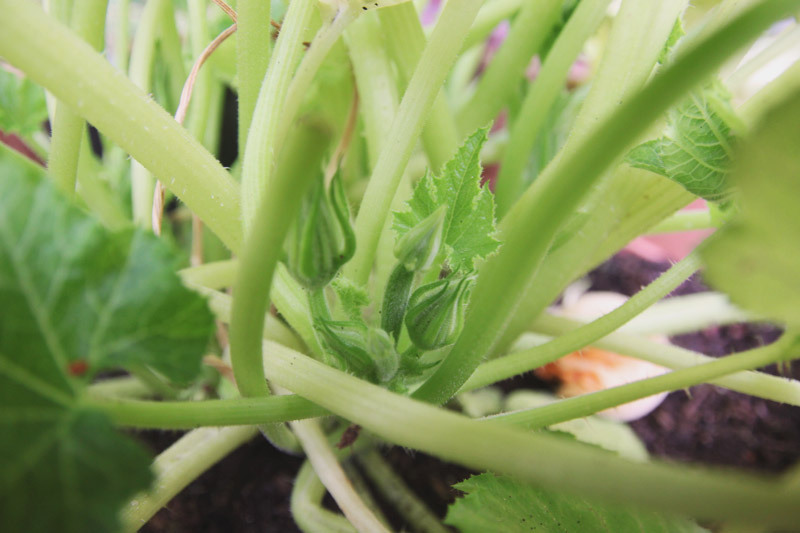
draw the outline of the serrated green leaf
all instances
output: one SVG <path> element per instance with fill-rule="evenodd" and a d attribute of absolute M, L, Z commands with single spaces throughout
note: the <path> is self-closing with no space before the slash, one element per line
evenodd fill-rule
<path fill-rule="evenodd" d="M 735 140 L 734 127 L 737 121 L 729 103 L 730 97 L 722 85 L 716 83 L 702 90 L 692 92 L 686 100 L 669 111 L 664 136 L 636 147 L 628 154 L 626 161 L 633 166 L 657 173 L 679 183 L 690 192 L 707 200 L 714 201 L 724 201 L 730 193 L 729 174 Z"/>
<path fill-rule="evenodd" d="M 14 74 L 0 67 L 0 129 L 7 133 L 16 133 L 24 135 L 28 135 L 42 129 L 42 125 L 47 118 L 47 112 L 44 93 L 43 89 L 26 78 L 19 78 Z"/>
<path fill-rule="evenodd" d="M 192 379 L 199 369 L 199 360 L 214 323 L 203 299 L 183 288 L 173 270 L 175 255 L 154 237 L 137 232 L 110 233 L 59 195 L 38 167 L 0 147 L 0 302 L 0 440 L 0 522 L 4 531 L 49 532 L 116 531 L 120 507 L 132 496 L 147 488 L 152 479 L 149 457 L 135 442 L 116 432 L 105 415 L 82 406 L 83 386 L 96 370 L 129 363 L 146 363 L 174 380 Z"/>
<path fill-rule="evenodd" d="M 705 530 L 688 520 L 620 506 L 602 505 L 579 498 L 543 490 L 519 482 L 509 477 L 485 473 L 469 478 L 453 487 L 468 494 L 450 505 L 444 522 L 455 527 L 462 533 L 481 533 L 491 531 L 510 533 L 537 531 L 552 532 L 619 532 L 666 533 L 701 532 Z"/>
<path fill-rule="evenodd" d="M 177 260 L 175 254 L 152 234 L 132 230 L 110 233 L 97 222 L 66 201 L 36 169 L 4 150 L 0 154 L 0 299 L 0 351 L 10 354 L 21 350 L 51 360 L 61 373 L 78 360 L 87 366 L 83 379 L 88 379 L 100 370 L 142 363 L 147 364 L 176 383 L 187 383 L 199 374 L 201 357 L 213 329 L 213 318 L 203 298 L 183 287 L 175 271 Z"/>
<path fill-rule="evenodd" d="M 769 113 L 742 144 L 731 177 L 740 190 L 739 201 L 740 212 L 734 216 L 734 222 L 726 226 L 707 242 L 703 250 L 703 257 L 708 266 L 706 276 L 710 283 L 727 292 L 735 303 L 765 316 L 800 327 L 800 284 L 797 279 L 800 274 L 800 213 L 796 205 L 800 192 L 800 161 L 797 157 L 797 148 L 800 144 L 800 101 L 796 92 Z"/>
<path fill-rule="evenodd" d="M 416 186 L 412 197 L 408 203 L 409 211 L 395 214 L 393 227 L 399 239 L 441 206 L 448 206 L 444 226 L 444 242 L 448 250 L 447 257 L 450 268 L 472 270 L 475 259 L 485 257 L 495 251 L 499 243 L 493 236 L 495 232 L 494 205 L 493 195 L 485 188 L 480 186 L 481 167 L 479 157 L 481 148 L 487 138 L 488 128 L 482 128 L 469 137 L 443 169 L 441 176 L 433 176 L 428 172 Z"/>

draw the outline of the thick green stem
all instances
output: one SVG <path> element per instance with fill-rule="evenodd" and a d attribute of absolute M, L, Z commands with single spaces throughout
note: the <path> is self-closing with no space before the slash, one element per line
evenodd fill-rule
<path fill-rule="evenodd" d="M 188 429 L 205 426 L 230 426 L 271 424 L 316 417 L 326 415 L 327 411 L 305 399 L 295 395 L 280 395 L 261 398 L 237 398 L 214 400 L 175 402 L 163 401 L 150 401 L 116 398 L 100 398 L 96 396 L 83 401 L 86 405 L 103 412 L 118 426 L 148 429 Z"/>
<path fill-rule="evenodd" d="M 437 517 L 413 491 L 406 485 L 404 481 L 383 458 L 378 451 L 371 449 L 356 456 L 359 463 L 364 469 L 371 482 L 375 485 L 380 494 L 406 519 L 413 530 L 422 533 L 446 533 L 451 531 L 443 525 Z"/>
<path fill-rule="evenodd" d="M 157 477 L 154 485 L 148 492 L 138 495 L 128 504 L 124 506 L 121 514 L 122 530 L 131 533 L 137 531 L 159 510 L 192 481 L 231 452 L 254 437 L 257 431 L 254 427 L 238 427 L 234 428 L 203 428 L 188 433 L 159 455 L 154 461 L 153 468 Z"/>
<path fill-rule="evenodd" d="M 691 466 L 679 466 L 656 461 L 645 463 L 629 461 L 604 451 L 545 434 L 535 434 L 505 427 L 500 424 L 481 422 L 395 394 L 274 344 L 266 343 L 271 356 L 266 364 L 270 379 L 393 443 L 423 451 L 473 468 L 505 473 L 550 489 L 579 493 L 588 497 L 675 512 L 708 519 L 732 518 L 758 523 L 793 526 L 800 520 L 800 510 L 796 504 L 796 494 L 777 490 L 778 484 L 760 477 Z"/>
<path fill-rule="evenodd" d="M 401 92 L 405 91 L 419 62 L 426 44 L 426 38 L 417 12 L 412 2 L 408 2 L 379 10 L 378 13 L 383 31 L 383 37 L 397 65 Z M 422 130 L 422 143 L 432 169 L 437 172 L 450 159 L 457 149 L 460 139 L 456 125 L 443 91 L 439 90 Z"/>
<path fill-rule="evenodd" d="M 327 490 L 314 471 L 314 469 L 309 461 L 305 461 L 295 479 L 291 496 L 291 507 L 292 515 L 300 529 L 306 533 L 356 533 L 355 528 L 342 516 L 322 508 L 322 500 Z"/>
<path fill-rule="evenodd" d="M 204 143 L 209 117 L 209 112 L 211 107 L 212 79 L 210 67 L 200 68 L 194 84 L 190 109 L 188 113 L 188 129 L 195 138 Z M 189 37 L 192 57 L 196 60 L 203 52 L 209 41 L 209 31 L 206 19 L 207 13 L 207 0 L 188 0 L 190 30 Z"/>
<path fill-rule="evenodd" d="M 113 61 L 115 65 L 121 72 L 128 72 L 129 62 L 130 30 L 130 0 L 118 0 L 116 3 L 113 43 L 114 48 Z"/>
<path fill-rule="evenodd" d="M 499 219 L 504 216 L 522 192 L 526 184 L 525 170 L 530 158 L 530 153 L 555 102 L 565 85 L 568 73 L 583 48 L 585 42 L 595 31 L 605 16 L 608 0 L 595 0 L 580 3 L 559 35 L 536 78 L 532 83 L 524 100 L 518 116 L 514 121 L 501 165 L 496 187 L 496 199 Z"/>
<path fill-rule="evenodd" d="M 485 4 L 478 13 L 463 46 L 462 52 L 478 44 L 482 44 L 490 34 L 497 26 L 501 22 L 506 19 L 512 18 L 517 11 L 519 11 L 524 4 L 526 0 L 494 0 Z"/>
<path fill-rule="evenodd" d="M 687 258 L 676 264 L 657 279 L 632 297 L 621 306 L 598 319 L 540 346 L 493 360 L 479 366 L 459 392 L 476 389 L 501 380 L 506 379 L 549 363 L 564 355 L 580 349 L 616 330 L 675 289 L 701 266 L 699 258 L 696 254 L 690 254 Z"/>
<path fill-rule="evenodd" d="M 545 427 L 561 422 L 594 414 L 605 409 L 664 392 L 685 389 L 704 382 L 713 382 L 723 377 L 740 371 L 752 369 L 793 358 L 798 354 L 790 350 L 797 347 L 795 339 L 788 336 L 773 344 L 724 357 L 707 363 L 600 391 L 562 400 L 537 408 L 491 417 L 491 419 L 526 429 L 536 429 Z"/>
<path fill-rule="evenodd" d="M 403 172 L 429 112 L 460 47 L 464 37 L 482 2 L 478 0 L 463 0 L 446 4 L 443 12 L 431 36 L 402 100 L 396 117 L 392 125 L 391 134 L 373 172 L 363 199 L 355 224 L 358 245 L 354 258 L 345 266 L 345 275 L 364 286 L 369 277 L 380 236 Z"/>
<path fill-rule="evenodd" d="M 708 210 L 691 210 L 679 212 L 657 224 L 648 230 L 647 234 L 656 234 L 678 232 L 707 229 L 712 229 L 718 227 Z"/>
<path fill-rule="evenodd" d="M 731 54 L 756 36 L 773 21 L 785 15 L 800 4 L 799 0 L 780 0 L 760 4 L 734 19 L 687 52 L 643 89 L 619 107 L 612 116 L 596 125 L 570 156 L 557 159 L 534 183 L 506 217 L 502 249 L 484 265 L 474 290 L 463 333 L 433 376 L 416 391 L 415 396 L 433 402 L 445 402 L 459 389 L 486 355 L 492 352 L 518 308 L 556 234 L 594 183 L 618 157 L 622 151 L 644 133 L 646 128 L 691 88 L 703 80 Z"/>
<path fill-rule="evenodd" d="M 232 249 L 237 249 L 241 241 L 241 224 L 237 216 L 239 208 L 239 192 L 236 184 L 213 156 L 191 137 L 161 108 L 86 43 L 45 15 L 35 4 L 10 0 L 0 0 L 0 7 L 4 15 L 0 20 L 0 55 L 23 71 L 35 81 L 49 90 L 155 174 L 172 191 L 179 197 Z M 64 57 L 71 57 L 69 62 L 62 61 Z"/>
<path fill-rule="evenodd" d="M 688 368 L 713 361 L 714 358 L 675 346 L 659 343 L 643 337 L 620 332 L 616 332 L 591 343 L 597 348 L 645 360 L 664 367 L 674 369 Z M 741 372 L 713 381 L 716 385 L 754 396 L 792 405 L 800 405 L 800 381 L 773 376 L 757 372 Z M 550 315 L 542 315 L 534 324 L 535 331 L 552 336 L 562 335 L 580 325 L 574 321 Z"/>
<path fill-rule="evenodd" d="M 525 3 L 513 22 L 508 35 L 482 75 L 473 94 L 461 110 L 458 121 L 462 133 L 469 134 L 493 120 L 506 104 L 524 78 L 526 69 L 533 56 L 537 54 L 561 13 L 563 2 L 559 0 L 546 0 Z M 606 6 L 610 0 L 597 0 L 580 3 L 578 9 L 598 10 L 597 24 L 591 18 L 587 30 L 593 31 L 605 11 Z M 586 37 L 578 38 L 574 35 L 570 35 L 570 44 L 578 50 L 568 58 L 570 65 L 573 61 Z M 545 109 L 549 109 L 552 104 L 544 103 Z M 558 89 L 564 82 L 559 79 Z M 562 37 L 566 35 L 566 30 L 561 33 Z M 566 70 L 562 77 L 566 78 Z"/>
<path fill-rule="evenodd" d="M 343 513 L 358 531 L 364 533 L 388 533 L 388 529 L 379 521 L 358 495 L 344 472 L 317 421 L 312 420 L 294 422 L 291 425 L 316 473 Z"/>
<path fill-rule="evenodd" d="M 293 121 L 294 113 L 285 112 L 286 102 L 293 76 L 304 51 L 303 44 L 308 26 L 316 9 L 314 2 L 307 0 L 292 2 L 284 20 L 278 40 L 260 90 L 247 138 L 242 175 L 242 213 L 245 232 L 251 231 L 256 215 L 256 210 L 273 173 L 273 166 L 280 153 L 279 120 L 287 120 L 287 128 Z"/>
<path fill-rule="evenodd" d="M 265 312 L 268 308 L 270 291 L 276 266 L 282 252 L 283 242 L 290 226 L 295 217 L 306 189 L 319 174 L 323 157 L 327 149 L 329 134 L 314 125 L 301 122 L 293 132 L 280 163 L 276 177 L 259 200 L 259 206 L 242 252 L 235 286 L 230 335 L 232 364 L 239 389 L 244 396 L 265 396 L 270 393 L 264 378 L 261 345 Z M 257 138 L 255 121 L 249 138 Z"/>
<path fill-rule="evenodd" d="M 270 8 L 272 3 L 262 0 L 238 0 L 237 5 L 237 34 L 236 38 L 238 91 L 238 136 L 239 158 L 243 159 L 248 133 L 262 82 L 265 76 L 270 59 L 271 46 Z"/>
<path fill-rule="evenodd" d="M 51 146 L 48 164 L 48 171 L 58 187 L 68 196 L 73 196 L 75 192 L 78 167 L 85 124 L 84 120 L 72 109 L 64 103 L 58 102 L 56 106 L 55 116 L 53 121 Z M 104 35 L 106 12 L 108 5 L 108 0 L 86 0 L 77 3 L 72 12 L 71 25 L 76 34 L 87 42 L 96 50 L 101 51 L 104 45 Z"/>

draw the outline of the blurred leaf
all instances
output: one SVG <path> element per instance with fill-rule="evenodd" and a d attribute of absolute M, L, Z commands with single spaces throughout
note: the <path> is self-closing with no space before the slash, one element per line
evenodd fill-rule
<path fill-rule="evenodd" d="M 742 144 L 733 171 L 733 180 L 740 190 L 738 201 L 740 209 L 733 222 L 718 232 L 704 247 L 703 256 L 708 266 L 707 277 L 712 284 L 727 292 L 735 303 L 765 316 L 800 327 L 800 281 L 800 212 L 797 208 L 797 200 L 800 196 L 800 159 L 796 156 L 800 142 L 800 101 L 796 93 L 774 108 L 762 121 Z"/>
<path fill-rule="evenodd" d="M 415 226 L 424 220 L 441 206 L 448 206 L 444 226 L 444 242 L 448 250 L 448 263 L 452 269 L 472 269 L 474 259 L 484 257 L 495 251 L 500 244 L 493 236 L 495 232 L 494 205 L 493 195 L 485 188 L 480 186 L 481 167 L 479 158 L 480 150 L 487 138 L 488 128 L 482 128 L 469 137 L 450 161 L 446 164 L 441 176 L 433 176 L 429 173 L 418 183 L 408 204 L 410 211 L 395 214 L 393 227 L 399 239 Z"/>
<path fill-rule="evenodd" d="M 23 135 L 28 135 L 41 130 L 43 123 L 47 120 L 48 116 L 43 89 L 26 78 L 20 78 L 0 66 L 0 130 L 9 133 L 15 133 Z"/>
<path fill-rule="evenodd" d="M 729 174 L 735 140 L 734 125 L 738 122 L 730 106 L 730 96 L 720 83 L 716 83 L 702 90 L 692 92 L 688 98 L 667 113 L 667 124 L 663 136 L 634 148 L 627 156 L 627 162 L 637 168 L 641 168 L 664 176 L 680 184 L 690 192 L 707 200 L 714 201 L 724 201 L 730 193 Z"/>
<path fill-rule="evenodd" d="M 509 533 L 537 531 L 552 532 L 619 532 L 666 533 L 699 532 L 705 531 L 694 523 L 684 519 L 621 506 L 599 505 L 579 497 L 563 495 L 524 484 L 508 477 L 485 473 L 469 478 L 453 487 L 468 494 L 450 505 L 444 522 L 459 529 L 460 533 L 480 533 L 494 531 Z"/>

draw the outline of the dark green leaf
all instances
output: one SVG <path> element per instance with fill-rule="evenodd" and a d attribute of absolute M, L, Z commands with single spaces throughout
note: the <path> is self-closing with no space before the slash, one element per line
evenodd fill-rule
<path fill-rule="evenodd" d="M 42 125 L 47 119 L 44 90 L 26 78 L 19 78 L 14 74 L 0 67 L 0 129 L 7 133 L 16 133 L 24 135 L 28 135 L 42 129 Z"/>
<path fill-rule="evenodd" d="M 737 121 L 729 103 L 730 97 L 722 85 L 717 83 L 703 90 L 694 92 L 679 105 L 669 111 L 664 135 L 656 140 L 645 143 L 632 150 L 627 157 L 627 162 L 633 166 L 660 174 L 680 184 L 690 192 L 711 201 L 721 201 L 726 199 L 730 193 L 729 175 L 733 146 L 735 142 L 734 125 Z"/>
<path fill-rule="evenodd" d="M 96 221 L 65 201 L 47 179 L 43 179 L 34 169 L 3 150 L 0 154 L 0 298 L 4 304 L 0 316 L 0 351 L 9 355 L 21 351 L 47 360 L 55 372 L 64 372 L 70 364 L 86 365 L 85 380 L 101 369 L 145 363 L 177 383 L 187 383 L 199 373 L 201 357 L 213 328 L 213 319 L 203 298 L 183 286 L 175 273 L 176 255 L 152 234 L 130 230 L 110 234 Z"/>
<path fill-rule="evenodd" d="M 448 250 L 448 262 L 452 269 L 473 269 L 474 259 L 484 257 L 495 251 L 500 243 L 493 237 L 495 228 L 493 195 L 486 189 L 480 186 L 481 167 L 479 157 L 481 148 L 486 140 L 488 129 L 484 128 L 471 135 L 444 168 L 440 177 L 433 176 L 429 173 L 418 183 L 408 204 L 410 210 L 402 213 L 395 213 L 394 228 L 399 238 L 441 206 L 447 206 L 447 213 L 444 225 L 444 242 Z"/>
<path fill-rule="evenodd" d="M 573 496 L 568 496 L 539 489 L 519 482 L 509 477 L 502 477 L 491 474 L 482 474 L 471 477 L 453 487 L 468 494 L 450 505 L 445 523 L 457 527 L 461 533 L 480 533 L 492 531 L 511 533 L 536 531 L 549 532 L 619 532 L 666 533 L 701 532 L 705 530 L 688 520 L 620 506 L 601 505 Z"/>
<path fill-rule="evenodd" d="M 0 146 L 0 302 L 0 475 L 0 522 L 4 531 L 49 532 L 115 531 L 120 507 L 134 494 L 147 488 L 152 479 L 149 456 L 134 442 L 116 432 L 104 415 L 81 407 L 82 389 L 92 372 L 122 362 L 154 362 L 154 367 L 172 377 L 192 377 L 188 360 L 172 364 L 169 352 L 161 349 L 182 342 L 195 345 L 197 359 L 209 333 L 210 318 L 203 302 L 182 289 L 169 268 L 174 260 L 154 238 L 132 233 L 110 234 L 60 196 L 39 168 Z M 164 298 L 175 298 L 167 315 Z M 155 302 L 157 314 L 146 312 L 150 301 Z M 175 346 L 184 360 L 188 354 L 185 348 Z M 165 361 L 153 361 L 154 353 L 160 353 Z M 203 345 L 196 342 L 202 325 Z M 170 322 L 174 329 L 155 322 L 159 320 Z"/>
<path fill-rule="evenodd" d="M 765 316 L 800 327 L 800 283 L 798 279 L 800 273 L 800 212 L 797 208 L 797 200 L 800 196 L 800 159 L 796 156 L 800 143 L 800 101 L 796 92 L 766 116 L 762 122 L 742 144 L 732 176 L 734 183 L 740 188 L 739 203 L 740 211 L 734 214 L 734 222 L 723 228 L 704 247 L 703 256 L 708 265 L 707 276 L 710 282 L 728 293 L 736 303 Z"/>

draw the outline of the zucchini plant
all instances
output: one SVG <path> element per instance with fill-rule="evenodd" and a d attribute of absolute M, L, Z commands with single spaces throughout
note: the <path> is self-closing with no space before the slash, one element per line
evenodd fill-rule
<path fill-rule="evenodd" d="M 800 523 L 798 471 L 771 478 L 725 469 L 675 464 L 650 458 L 624 426 L 596 420 L 609 434 L 598 441 L 566 423 L 633 401 L 707 382 L 762 398 L 800 406 L 800 383 L 755 370 L 800 354 L 800 216 L 793 204 L 800 190 L 800 71 L 796 62 L 764 83 L 756 74 L 796 42 L 799 0 L 722 0 L 689 7 L 687 0 L 450 0 L 442 4 L 396 0 L 50 0 L 43 2 L 0 0 L 0 134 L 30 158 L 0 145 L 0 529 L 4 531 L 134 531 L 209 466 L 258 434 L 286 452 L 306 456 L 292 493 L 292 516 L 304 531 L 386 531 L 390 527 L 361 485 L 352 484 L 341 464 L 355 458 L 415 531 L 521 531 L 536 527 L 549 531 L 702 530 L 698 523 L 785 529 Z M 716 227 L 712 238 L 618 308 L 595 320 L 581 322 L 553 315 L 548 309 L 565 288 L 641 234 Z M 494 384 L 541 367 L 591 344 L 670 368 L 670 372 L 573 398 L 491 406 Z M 389 444 L 419 450 L 482 472 L 457 485 L 464 493 L 442 518 L 432 513 L 375 451 Z M 650 340 L 649 336 L 743 319 L 774 322 L 784 333 L 772 344 L 717 359 Z M 658 315 L 659 301 L 699 269 L 728 298 L 707 308 L 676 298 Z M 176 443 L 153 459 L 122 429 L 187 429 Z M 627 325 L 647 313 L 660 318 L 647 332 Z M 578 59 L 591 67 L 589 80 L 576 80 L 570 73 Z M 688 215 L 679 210 L 700 196 L 709 208 Z M 225 109 L 225 93 L 236 95 L 236 114 Z M 342 514 L 321 506 L 327 490 Z M 497 170 L 496 183 L 481 183 L 489 166 Z M 237 130 L 221 127 L 233 117 Z"/>

